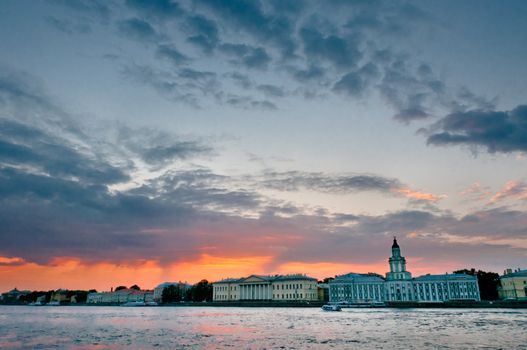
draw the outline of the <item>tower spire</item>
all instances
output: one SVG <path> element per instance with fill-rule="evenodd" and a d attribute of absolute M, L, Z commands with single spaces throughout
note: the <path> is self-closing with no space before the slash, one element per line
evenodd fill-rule
<path fill-rule="evenodd" d="M 392 247 L 392 249 L 395 248 L 400 248 L 397 242 L 396 236 L 394 236 Z"/>

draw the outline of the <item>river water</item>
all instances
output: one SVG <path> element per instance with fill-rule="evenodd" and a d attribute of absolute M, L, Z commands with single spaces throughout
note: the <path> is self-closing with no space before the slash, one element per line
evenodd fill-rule
<path fill-rule="evenodd" d="M 0 306 L 0 349 L 66 349 L 70 350 L 91 349 L 328 349 L 527 349 L 527 310 L 493 309 L 346 309 L 341 312 L 325 312 L 317 308 L 257 308 L 227 307 L 84 307 L 64 306 L 58 307 Z"/>

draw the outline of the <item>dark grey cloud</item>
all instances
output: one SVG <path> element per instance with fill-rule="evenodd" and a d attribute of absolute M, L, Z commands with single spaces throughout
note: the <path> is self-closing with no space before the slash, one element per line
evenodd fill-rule
<path fill-rule="evenodd" d="M 319 82 L 323 78 L 325 78 L 325 69 L 320 66 L 312 64 L 309 67 L 305 68 L 289 67 L 289 71 L 291 72 L 293 76 L 296 80 L 304 83 L 307 82 L 314 82 L 312 81 Z"/>
<path fill-rule="evenodd" d="M 156 18 L 165 19 L 180 16 L 184 14 L 185 10 L 183 9 L 178 1 L 170 0 L 126 0 L 126 5 L 131 8 L 135 10 L 139 13 L 143 15 L 151 16 Z"/>
<path fill-rule="evenodd" d="M 427 139 L 428 144 L 439 146 L 457 145 L 461 145 L 478 148 L 485 148 L 488 152 L 493 153 L 500 152 L 505 153 L 517 151 L 527 151 L 527 105 L 520 105 L 510 111 L 478 110 L 471 110 L 464 112 L 453 113 L 446 116 L 440 120 L 432 127 L 427 131 L 429 135 Z"/>
<path fill-rule="evenodd" d="M 151 24 L 141 19 L 137 18 L 131 18 L 126 20 L 120 21 L 116 24 L 118 29 L 121 34 L 130 38 L 140 41 L 153 43 L 157 40 L 159 36 L 155 29 L 151 25 Z"/>
<path fill-rule="evenodd" d="M 172 101 L 185 103 L 198 108 L 200 107 L 200 103 L 201 91 L 200 95 L 196 95 L 197 89 L 199 90 L 200 85 L 192 84 L 185 84 L 185 79 L 180 79 L 177 75 L 170 72 L 156 70 L 153 67 L 141 65 L 130 65 L 123 67 L 122 72 L 123 77 L 132 80 L 150 87 L 166 98 Z M 214 89 L 215 85 L 210 87 Z"/>
<path fill-rule="evenodd" d="M 315 28 L 307 27 L 300 30 L 300 36 L 303 46 L 303 50 L 309 61 L 316 60 L 327 61 L 339 68 L 348 68 L 353 67 L 362 59 L 362 53 L 358 48 L 356 43 L 350 39 L 346 40 L 338 35 L 331 34 L 326 36 Z"/>
<path fill-rule="evenodd" d="M 357 191 L 377 191 L 386 192 L 403 186 L 397 179 L 392 179 L 374 175 L 335 175 L 319 173 L 291 171 L 289 172 L 266 172 L 260 182 L 262 186 L 283 191 L 298 191 L 303 188 L 313 190 L 331 193 L 349 193 Z"/>
<path fill-rule="evenodd" d="M 267 100 L 260 100 L 254 99 L 250 96 L 228 95 L 225 99 L 225 103 L 234 107 L 245 109 L 273 110 L 279 109 L 275 104 Z"/>
<path fill-rule="evenodd" d="M 287 74 L 293 78 L 290 82 L 298 86 L 287 87 L 289 91 L 299 91 L 294 95 L 312 98 L 333 92 L 352 99 L 361 99 L 369 92 L 378 92 L 395 110 L 394 119 L 407 124 L 417 120 L 426 122 L 446 111 L 461 112 L 476 108 L 491 109 L 495 101 L 487 99 L 465 87 L 456 91 L 450 88 L 428 64 L 411 61 L 411 53 L 395 52 L 386 45 L 386 37 L 403 39 L 419 26 L 433 26 L 438 24 L 434 17 L 421 9 L 418 5 L 407 2 L 359 1 L 273 1 L 233 0 L 226 2 L 217 1 L 127 0 L 125 10 L 115 3 L 107 5 L 101 2 L 90 3 L 78 0 L 63 5 L 79 13 L 84 10 L 89 17 L 105 16 L 114 20 L 121 34 L 130 39 L 154 43 L 151 48 L 157 58 L 171 64 L 169 78 L 138 79 L 173 101 L 186 103 L 198 107 L 208 102 L 245 107 L 252 104 L 257 107 L 272 110 L 278 107 L 277 99 L 283 96 L 266 90 L 266 100 L 260 100 L 258 88 L 242 92 L 205 88 L 198 83 L 184 82 L 170 78 L 179 76 L 176 70 L 184 65 L 196 71 L 202 70 L 201 60 L 205 58 L 229 63 L 237 69 L 244 67 L 248 72 L 266 70 L 278 75 Z M 228 98 L 224 96 L 250 94 L 246 99 L 254 102 L 245 103 L 239 98 Z M 254 86 L 265 86 L 267 82 L 254 80 Z M 238 85 L 247 90 L 248 83 L 238 80 Z M 152 66 L 151 71 L 162 71 L 160 67 Z M 192 91 L 186 94 L 185 87 L 189 84 Z M 66 19 L 55 18 L 58 25 L 60 20 L 65 23 Z M 339 14 L 330 18 L 329 13 Z M 145 63 L 129 63 L 141 66 Z"/>
<path fill-rule="evenodd" d="M 188 57 L 173 46 L 169 45 L 159 45 L 155 54 L 159 57 L 167 60 L 175 66 L 179 66 L 185 64 L 190 61 Z"/>
<path fill-rule="evenodd" d="M 211 146 L 196 140 L 183 140 L 169 133 L 148 129 L 143 129 L 139 131 L 124 127 L 119 130 L 118 139 L 119 144 L 123 145 L 147 163 L 154 165 L 164 165 L 179 160 L 184 160 L 204 156 L 208 156 L 212 154 L 213 150 Z"/>
<path fill-rule="evenodd" d="M 288 57 L 292 55 L 295 50 L 296 45 L 292 37 L 294 26 L 292 22 L 286 17 L 279 13 L 266 14 L 260 1 L 234 0 L 225 2 L 210 0 L 205 0 L 196 3 L 212 11 L 221 18 L 228 19 L 224 24 L 228 26 L 233 26 L 238 30 L 242 30 L 250 34 L 260 41 L 271 43 L 281 51 L 282 55 Z"/>
<path fill-rule="evenodd" d="M 205 53 L 210 54 L 216 47 L 220 43 L 219 32 L 215 21 L 211 20 L 204 16 L 200 15 L 196 15 L 188 18 L 187 22 L 193 34 L 187 38 L 187 41 L 201 48 Z"/>
<path fill-rule="evenodd" d="M 97 155 L 85 154 L 75 150 L 75 147 L 66 140 L 50 135 L 26 125 L 0 118 L 0 163 L 16 164 L 20 163 L 54 177 L 68 178 L 72 177 L 90 183 L 108 184 L 125 181 L 130 178 L 122 170 L 105 162 L 97 157 Z"/>
<path fill-rule="evenodd" d="M 263 47 L 253 47 L 249 45 L 243 44 L 238 44 L 226 43 L 219 46 L 220 51 L 230 57 L 233 64 L 238 66 L 241 65 L 248 68 L 259 69 L 266 69 L 268 65 L 271 61 L 271 58 Z"/>
<path fill-rule="evenodd" d="M 377 67 L 374 63 L 370 62 L 359 69 L 355 71 L 346 74 L 334 85 L 333 90 L 337 92 L 343 93 L 349 96 L 361 96 L 368 88 L 371 82 L 378 78 L 380 75 L 379 69 Z"/>

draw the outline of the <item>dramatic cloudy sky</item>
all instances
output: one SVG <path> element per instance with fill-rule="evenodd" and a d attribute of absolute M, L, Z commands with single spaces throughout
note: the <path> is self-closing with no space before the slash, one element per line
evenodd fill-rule
<path fill-rule="evenodd" d="M 96 288 L 103 290 L 121 284 L 151 287 L 164 280 L 212 280 L 258 273 L 304 273 L 321 278 L 349 271 L 386 273 L 392 236 L 397 235 L 413 275 L 474 267 L 499 272 L 508 267 L 527 267 L 527 1 L 491 1 L 235 0 L 139 0 L 105 1 L 61 0 L 49 1 L 7 0 L 0 4 L 0 289 Z"/>

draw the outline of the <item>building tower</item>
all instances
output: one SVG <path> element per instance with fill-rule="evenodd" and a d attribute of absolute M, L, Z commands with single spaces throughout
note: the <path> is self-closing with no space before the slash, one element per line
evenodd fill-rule
<path fill-rule="evenodd" d="M 405 257 L 401 256 L 401 252 L 396 237 L 394 237 L 392 248 L 392 255 L 388 260 L 390 267 L 390 272 L 386 273 L 386 279 L 387 283 L 386 287 L 386 299 L 390 301 L 409 301 L 413 299 L 412 277 L 410 272 L 406 271 L 406 261 Z"/>

